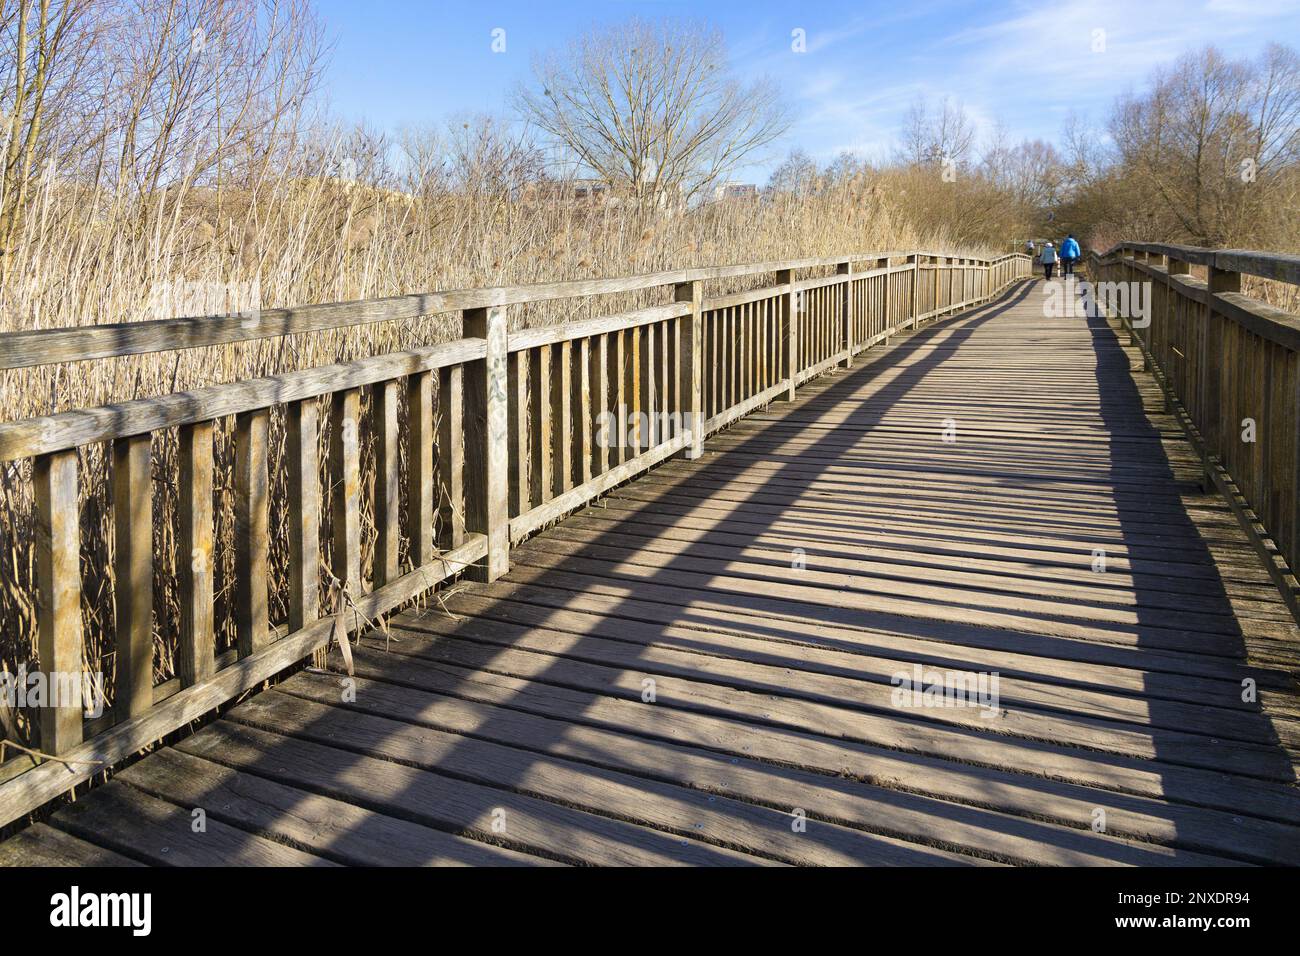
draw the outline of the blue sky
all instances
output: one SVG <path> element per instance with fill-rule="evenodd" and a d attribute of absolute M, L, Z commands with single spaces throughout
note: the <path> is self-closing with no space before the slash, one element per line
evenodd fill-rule
<path fill-rule="evenodd" d="M 1117 94 L 1141 86 L 1153 66 L 1212 42 L 1231 55 L 1255 55 L 1272 39 L 1300 48 L 1300 0 L 1211 0 L 1204 2 L 1113 0 L 992 3 L 895 0 L 888 2 L 684 2 L 680 0 L 535 0 L 523 2 L 448 3 L 423 0 L 317 0 L 333 52 L 324 90 L 336 114 L 384 129 L 434 124 L 458 112 L 506 114 L 509 90 L 528 77 L 533 55 L 565 45 L 572 35 L 596 23 L 615 22 L 632 15 L 690 17 L 707 20 L 724 30 L 736 69 L 743 75 L 768 75 L 778 81 L 795 110 L 796 122 L 765 164 L 740 177 L 758 180 L 792 146 L 825 161 L 846 148 L 870 157 L 887 156 L 908 107 L 920 96 L 932 100 L 947 96 L 963 105 L 986 136 L 999 120 L 1011 137 L 1056 139 L 1070 110 L 1099 123 Z M 792 30 L 805 30 L 807 52 L 792 52 Z M 505 30 L 505 53 L 492 53 L 492 30 Z"/>

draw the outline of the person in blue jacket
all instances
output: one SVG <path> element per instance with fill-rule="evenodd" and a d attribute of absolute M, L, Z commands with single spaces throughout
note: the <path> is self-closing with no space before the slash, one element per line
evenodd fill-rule
<path fill-rule="evenodd" d="M 1073 275 L 1074 265 L 1081 257 L 1080 247 L 1073 235 L 1069 234 L 1062 244 L 1060 250 L 1060 255 L 1062 267 L 1061 274 L 1065 276 Z"/>

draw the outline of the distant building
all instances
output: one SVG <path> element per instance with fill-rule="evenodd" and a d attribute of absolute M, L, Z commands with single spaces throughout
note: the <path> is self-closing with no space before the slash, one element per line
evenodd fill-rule
<path fill-rule="evenodd" d="M 721 202 L 727 200 L 745 199 L 756 198 L 759 190 L 755 184 L 745 183 L 728 182 L 715 185 L 713 192 L 713 202 Z"/>

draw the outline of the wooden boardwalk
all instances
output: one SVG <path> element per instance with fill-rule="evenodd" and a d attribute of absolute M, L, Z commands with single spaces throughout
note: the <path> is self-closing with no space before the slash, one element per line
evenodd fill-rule
<path fill-rule="evenodd" d="M 863 354 L 855 367 L 807 384 L 793 404 L 776 404 L 710 439 L 703 459 L 670 461 L 512 551 L 512 571 L 491 585 L 465 584 L 423 612 L 405 612 L 353 650 L 355 678 L 308 670 L 246 700 L 198 732 L 135 763 L 73 804 L 0 846 L 4 862 L 468 864 L 1300 864 L 1300 699 L 1296 692 L 1298 629 L 1224 501 L 1199 489 L 1200 467 L 1136 354 L 1101 319 L 1045 318 L 1041 283 L 1024 283 L 988 306 L 939 322 Z M 997 675 L 997 708 L 896 705 L 894 681 L 914 669 Z M 204 810 L 207 830 L 194 833 L 195 807 Z"/>

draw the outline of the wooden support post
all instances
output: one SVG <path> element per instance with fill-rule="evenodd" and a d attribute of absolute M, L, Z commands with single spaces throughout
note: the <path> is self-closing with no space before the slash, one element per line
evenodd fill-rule
<path fill-rule="evenodd" d="M 333 393 L 330 444 L 330 456 L 332 491 L 332 572 L 354 597 L 362 596 L 363 586 L 360 565 L 361 536 L 360 525 L 360 392 L 357 388 Z"/>
<path fill-rule="evenodd" d="M 433 393 L 433 371 L 424 371 L 410 376 L 407 382 L 408 406 L 408 501 L 409 549 L 412 567 L 419 568 L 433 561 L 436 556 L 435 520 L 437 499 L 434 467 L 435 421 Z"/>
<path fill-rule="evenodd" d="M 177 546 L 177 578 L 180 613 L 177 653 L 177 675 L 184 687 L 205 683 L 215 671 L 213 564 L 214 537 L 213 490 L 213 453 L 214 423 L 209 421 L 181 427 L 180 435 L 178 489 L 179 499 L 179 522 Z"/>
<path fill-rule="evenodd" d="M 38 649 L 40 665 L 50 690 L 58 689 L 58 697 L 47 701 L 40 711 L 40 746 L 44 752 L 58 756 L 83 742 L 82 710 L 89 701 L 82 700 L 83 680 L 77 453 L 74 449 L 37 457 L 33 470 L 37 515 L 35 546 Z"/>
<path fill-rule="evenodd" d="M 374 521 L 377 533 L 372 572 L 374 587 L 381 587 L 399 578 L 400 506 L 399 479 L 399 431 L 398 426 L 399 380 L 392 379 L 373 385 L 370 410 L 375 440 L 375 478 L 373 500 Z"/>
<path fill-rule="evenodd" d="M 799 367 L 799 319 L 797 305 L 797 293 L 791 288 L 783 297 L 781 332 L 783 351 L 781 375 L 788 385 L 784 400 L 793 401 L 796 395 L 796 378 Z M 794 270 L 780 270 L 777 274 L 777 285 L 792 286 L 794 281 Z"/>
<path fill-rule="evenodd" d="M 290 634 L 300 630 L 319 618 L 320 606 L 320 536 L 321 496 L 318 454 L 319 432 L 319 400 L 312 398 L 290 403 L 286 410 L 286 445 L 285 456 L 287 471 L 289 559 L 288 580 L 289 595 L 288 623 Z"/>
<path fill-rule="evenodd" d="M 844 368 L 852 368 L 854 349 L 854 308 L 853 285 L 853 263 L 851 259 L 837 264 L 836 274 L 847 276 L 842 285 L 839 338 L 847 356 L 842 364 Z"/>
<path fill-rule="evenodd" d="M 152 631 L 153 575 L 152 559 L 153 537 L 151 457 L 151 435 L 146 434 L 116 439 L 113 443 L 113 482 L 115 550 L 114 585 L 116 637 L 115 692 L 114 714 L 118 721 L 141 715 L 152 706 L 153 690 L 153 642 Z"/>
<path fill-rule="evenodd" d="M 466 471 L 470 478 L 466 488 L 466 530 L 487 537 L 487 553 L 484 566 L 474 569 L 480 579 L 491 582 L 505 574 L 509 567 L 509 466 L 507 380 L 508 343 L 505 307 L 493 306 L 464 312 L 464 335 L 486 340 L 486 358 L 467 366 L 465 386 L 466 449 L 465 454 Z"/>
<path fill-rule="evenodd" d="M 704 379 L 703 352 L 702 282 L 694 281 L 676 285 L 674 291 L 675 301 L 691 303 L 691 313 L 684 318 L 685 325 L 681 337 L 680 374 L 679 394 L 681 398 L 680 409 L 683 427 L 690 433 L 690 441 L 683 451 L 683 458 L 694 460 L 701 457 L 704 427 L 703 404 L 703 383 Z"/>

